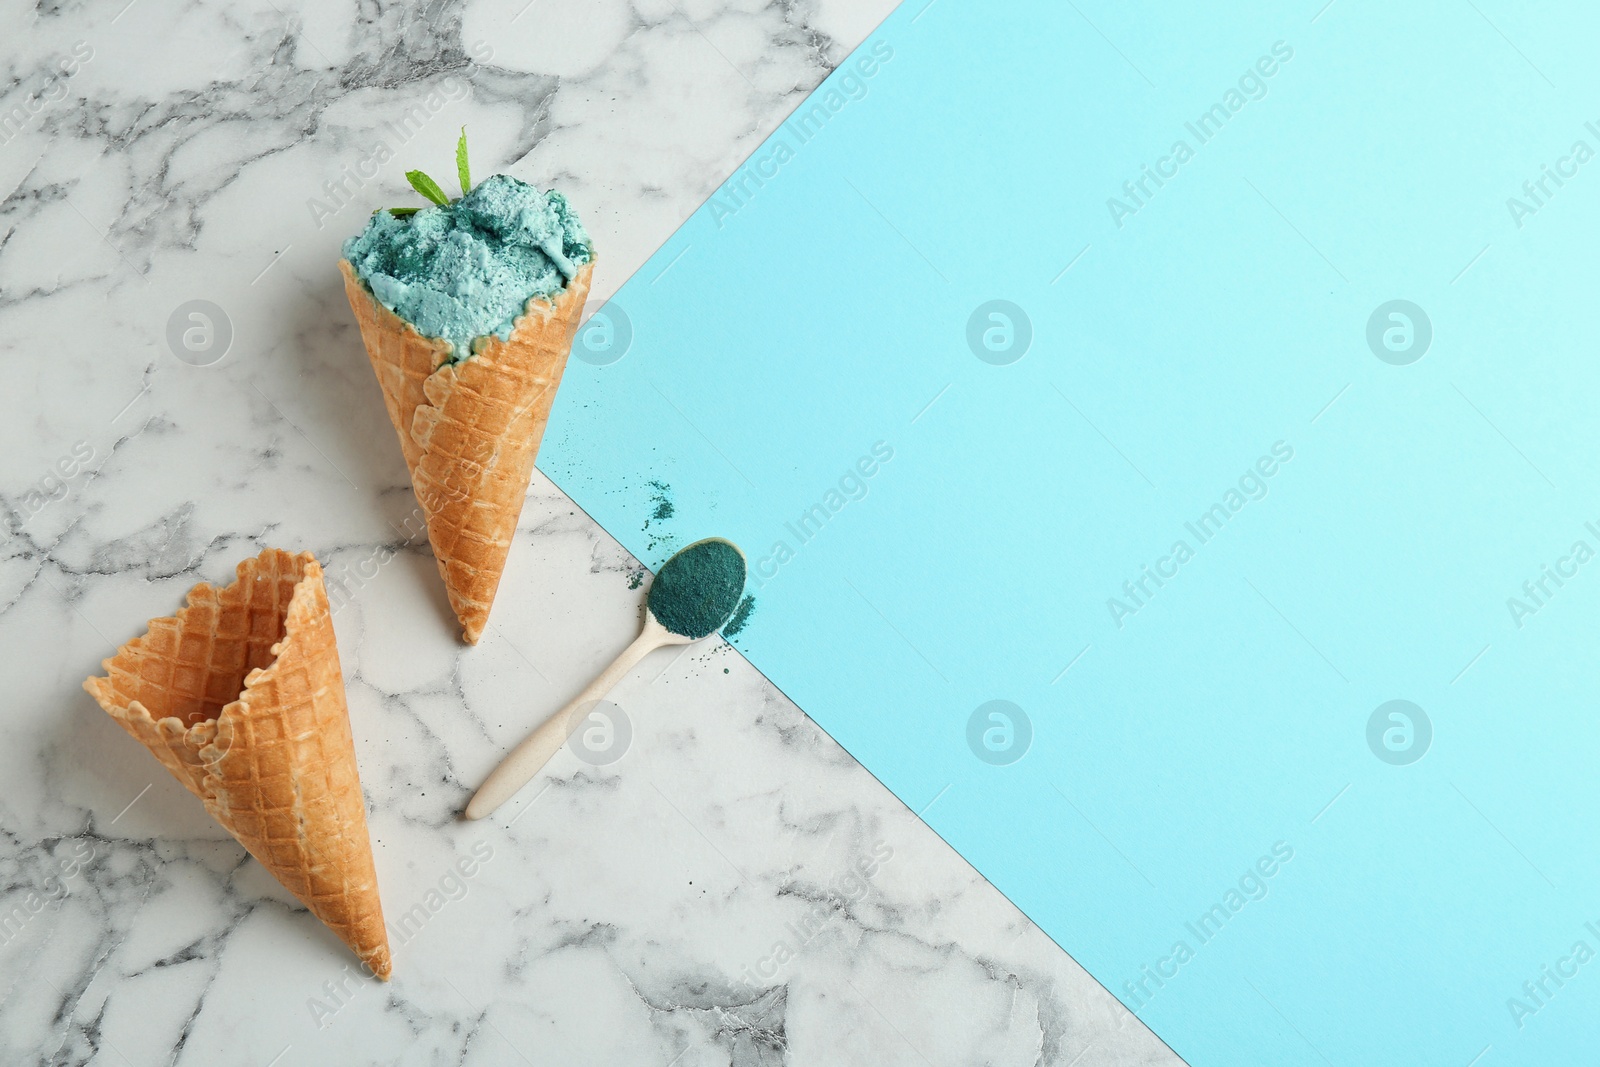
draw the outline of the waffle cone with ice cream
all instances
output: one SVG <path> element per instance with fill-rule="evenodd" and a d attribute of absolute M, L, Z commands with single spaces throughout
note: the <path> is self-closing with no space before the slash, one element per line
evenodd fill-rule
<path fill-rule="evenodd" d="M 107 674 L 85 680 L 84 687 L 113 719 L 153 754 L 260 863 L 351 948 L 375 975 L 388 979 L 391 963 L 330 609 L 319 564 L 311 555 L 269 549 L 237 566 L 237 579 L 225 588 L 199 583 L 176 616 L 152 619 L 146 634 L 125 644 L 101 665 Z"/>
<path fill-rule="evenodd" d="M 449 363 L 450 343 L 425 335 L 373 297 L 348 261 L 340 261 L 347 294 L 403 452 L 447 594 L 468 643 L 477 643 L 486 624 L 520 515 L 537 453 L 588 292 L 592 264 L 585 264 L 554 301 L 531 299 L 506 341 L 490 334 L 469 358 Z"/>
<path fill-rule="evenodd" d="M 468 643 L 476 644 L 485 628 L 521 512 L 539 447 L 589 290 L 593 264 L 593 246 L 563 197 L 498 174 L 474 188 L 467 173 L 464 131 L 456 154 L 463 196 L 451 201 L 427 175 L 410 171 L 408 179 L 435 206 L 376 212 L 363 233 L 346 242 L 341 266 L 347 295 L 403 453 L 450 603 Z"/>

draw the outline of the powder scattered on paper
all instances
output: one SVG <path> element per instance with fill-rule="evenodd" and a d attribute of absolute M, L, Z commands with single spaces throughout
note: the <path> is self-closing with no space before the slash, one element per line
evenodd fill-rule
<path fill-rule="evenodd" d="M 733 615 L 728 622 L 722 629 L 724 637 L 730 639 L 738 635 L 747 625 L 755 607 L 756 601 L 753 595 L 746 595 L 740 602 Z"/>

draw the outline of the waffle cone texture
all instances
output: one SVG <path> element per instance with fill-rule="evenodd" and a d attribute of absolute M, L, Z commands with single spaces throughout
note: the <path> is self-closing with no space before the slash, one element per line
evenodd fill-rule
<path fill-rule="evenodd" d="M 340 261 L 347 294 L 403 452 L 447 594 L 468 644 L 476 644 L 485 628 L 527 492 L 539 447 L 589 289 L 593 261 L 583 266 L 554 301 L 530 299 L 506 341 L 492 335 L 477 340 L 472 355 L 450 364 L 451 343 L 425 336 L 375 298 L 348 261 Z"/>
<path fill-rule="evenodd" d="M 382 912 L 334 632 L 320 566 L 312 556 L 269 549 L 237 566 L 237 579 L 222 590 L 203 582 L 189 592 L 186 605 L 175 616 L 153 619 L 146 634 L 127 643 L 101 665 L 106 673 L 83 684 L 101 707 L 202 801 L 210 814 L 347 945 L 373 973 L 387 980 L 392 964 Z"/>

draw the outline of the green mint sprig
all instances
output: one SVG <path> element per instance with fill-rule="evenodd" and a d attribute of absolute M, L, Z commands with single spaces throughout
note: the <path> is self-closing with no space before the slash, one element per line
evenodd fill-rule
<path fill-rule="evenodd" d="M 445 194 L 437 182 L 421 170 L 406 171 L 407 182 L 423 197 L 438 206 L 446 206 L 454 201 Z M 468 194 L 472 187 L 468 162 L 466 132 L 462 126 L 455 153 L 457 173 L 463 196 Z M 415 207 L 387 208 L 394 217 L 406 217 L 416 214 L 421 208 Z"/>
<path fill-rule="evenodd" d="M 465 130 L 463 125 L 456 149 L 456 163 L 459 183 L 464 197 L 470 192 L 472 186 L 469 170 Z"/>
<path fill-rule="evenodd" d="M 407 180 L 415 190 L 427 199 L 440 206 L 446 206 L 450 201 L 434 180 L 419 169 L 406 172 Z"/>

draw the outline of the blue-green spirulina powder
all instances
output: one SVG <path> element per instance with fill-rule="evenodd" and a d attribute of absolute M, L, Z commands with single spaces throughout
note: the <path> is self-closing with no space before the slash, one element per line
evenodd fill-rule
<path fill-rule="evenodd" d="M 672 517 L 675 513 L 675 506 L 671 494 L 671 487 L 659 480 L 653 480 L 648 484 L 652 487 L 651 502 L 654 509 L 644 525 L 646 529 L 653 522 L 663 521 Z"/>
<path fill-rule="evenodd" d="M 730 639 L 738 635 L 747 625 L 755 607 L 755 598 L 747 594 L 738 605 L 733 615 L 723 628 L 723 633 L 725 637 Z"/>
<path fill-rule="evenodd" d="M 670 485 L 660 480 L 653 480 L 648 483 L 651 488 L 650 499 L 652 510 L 643 523 L 642 531 L 650 531 L 653 525 L 657 528 L 647 543 L 647 550 L 654 552 L 658 546 L 672 546 L 674 534 L 665 525 L 675 514 L 675 506 Z"/>
<path fill-rule="evenodd" d="M 746 580 L 746 560 L 740 550 L 725 540 L 711 539 L 693 544 L 680 551 L 663 564 L 650 589 L 647 600 L 650 612 L 668 631 L 693 639 L 705 637 L 720 627 L 738 608 Z"/>

